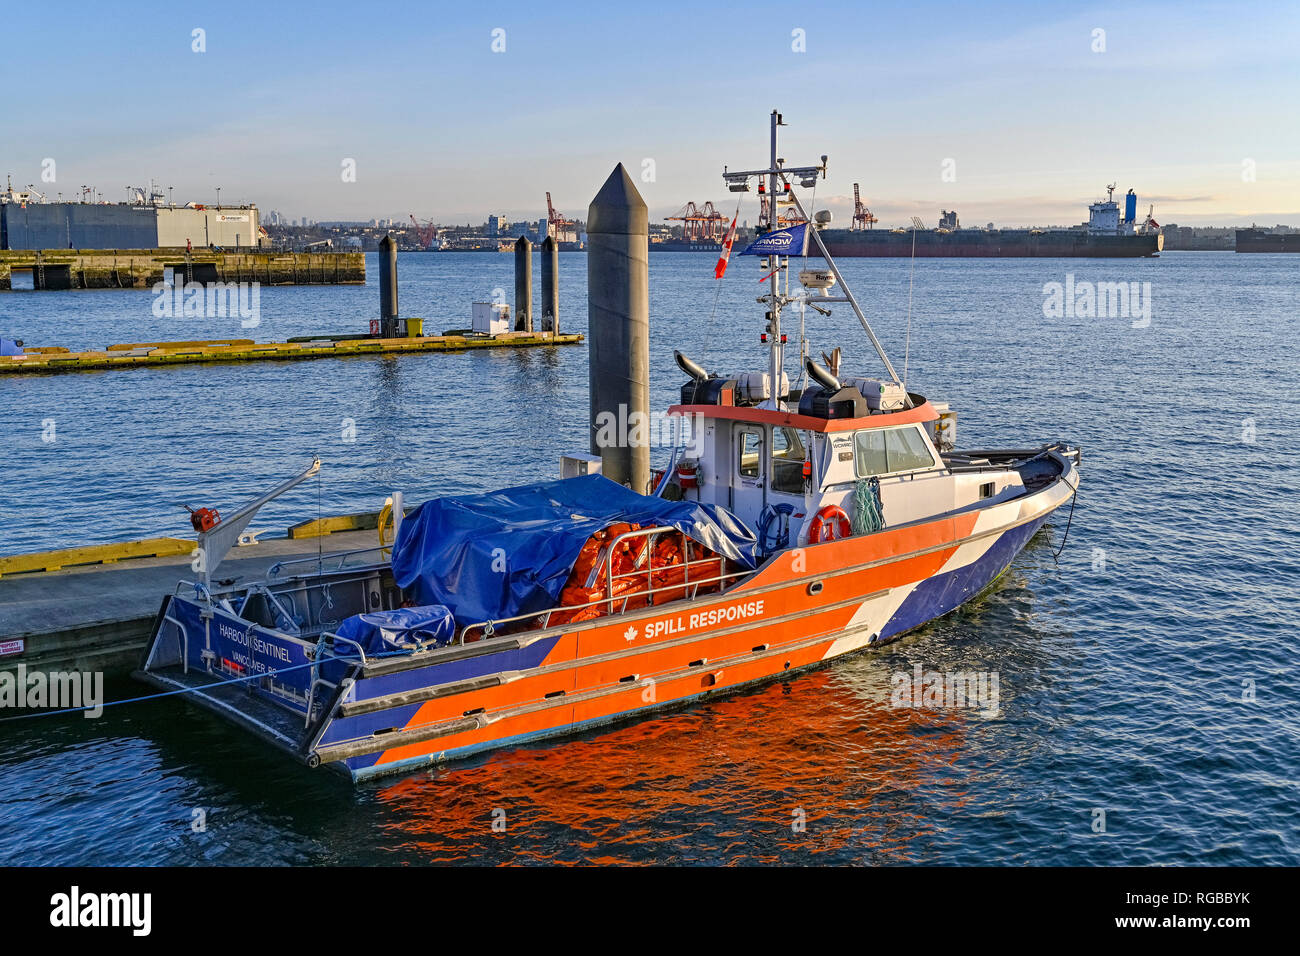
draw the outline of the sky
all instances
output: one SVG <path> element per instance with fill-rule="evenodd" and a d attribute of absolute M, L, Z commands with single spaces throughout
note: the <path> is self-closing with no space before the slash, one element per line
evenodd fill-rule
<path fill-rule="evenodd" d="M 0 173 L 56 199 L 91 185 L 112 201 L 152 178 L 179 201 L 251 202 L 295 219 L 360 220 L 413 215 L 443 224 L 480 223 L 492 212 L 517 220 L 543 216 L 548 189 L 562 215 L 585 219 L 587 204 L 618 161 L 631 170 L 655 220 L 709 199 L 730 215 L 737 208 L 719 173 L 766 162 L 769 111 L 783 112 L 782 155 L 795 165 L 831 158 L 814 202 L 847 226 L 855 181 L 883 227 L 918 217 L 933 227 L 942 209 L 956 209 L 964 225 L 1066 225 L 1086 220 L 1086 203 L 1132 188 L 1163 225 L 1300 223 L 1300 3 L 829 3 L 825 4 L 587 3 L 226 3 L 43 4 L 37 13 L 13 21 L 0 72 L 7 102 L 0 142 Z M 757 218 L 753 194 L 740 206 L 741 221 Z"/>

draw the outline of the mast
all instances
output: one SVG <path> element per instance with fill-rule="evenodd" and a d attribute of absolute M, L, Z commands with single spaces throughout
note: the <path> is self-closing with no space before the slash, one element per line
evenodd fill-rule
<path fill-rule="evenodd" d="M 765 169 L 733 171 L 724 166 L 723 178 L 732 192 L 747 192 L 752 178 L 766 179 L 768 186 L 768 231 L 776 231 L 779 221 L 778 200 L 783 194 L 778 187 L 794 179 L 803 187 L 811 187 L 819 174 L 825 179 L 828 156 L 822 155 L 820 166 L 786 167 L 778 156 L 778 127 L 784 125 L 780 112 L 774 109 L 771 114 L 769 166 Z M 850 305 L 882 362 L 893 384 L 902 385 L 901 380 L 825 245 L 815 224 L 804 209 L 791 183 L 790 197 L 829 269 L 843 292 L 842 296 L 828 296 L 817 299 L 819 303 L 843 302 Z M 776 259 L 776 266 L 769 277 L 769 293 L 758 300 L 768 305 L 768 331 L 771 335 L 769 372 L 772 381 L 773 407 L 780 408 L 778 395 L 784 348 L 781 339 L 781 310 L 783 305 L 794 300 L 788 295 L 782 296 L 780 289 L 780 274 L 788 269 L 788 256 L 775 255 L 768 260 Z M 910 399 L 905 399 L 905 404 L 910 407 Z"/>
<path fill-rule="evenodd" d="M 856 300 L 851 290 L 844 281 L 834 261 L 818 232 L 809 221 L 809 229 L 826 263 L 843 292 L 843 300 L 851 306 L 883 363 L 894 384 L 901 385 L 902 383 L 896 371 Z M 808 219 L 800 201 L 792 191 L 792 197 L 802 218 Z M 910 407 L 910 397 L 905 401 Z M 836 301 L 832 298 L 828 301 Z"/>
<path fill-rule="evenodd" d="M 773 408 L 780 408 L 780 383 L 783 366 L 783 356 L 780 315 L 781 309 L 779 280 L 782 269 L 781 256 L 776 256 L 776 267 L 771 271 L 769 300 L 770 368 Z M 781 114 L 775 109 L 771 112 L 769 182 L 769 229 L 774 231 L 779 224 L 778 199 L 778 128 L 781 124 Z"/>

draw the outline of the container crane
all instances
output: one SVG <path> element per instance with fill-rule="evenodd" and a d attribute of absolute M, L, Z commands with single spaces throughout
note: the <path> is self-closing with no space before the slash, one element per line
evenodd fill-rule
<path fill-rule="evenodd" d="M 729 221 L 723 213 L 719 212 L 711 201 L 705 202 L 702 207 L 698 207 L 691 200 L 674 216 L 666 217 L 665 221 L 683 221 L 683 238 L 690 241 L 720 242 L 725 236 Z"/>
<path fill-rule="evenodd" d="M 438 226 L 434 222 L 428 221 L 423 227 L 413 214 L 410 214 L 410 219 L 414 227 L 422 249 L 427 250 L 431 248 L 437 237 Z"/>
<path fill-rule="evenodd" d="M 552 237 L 558 242 L 570 242 L 575 240 L 574 232 L 575 221 L 563 218 L 554 208 L 549 190 L 546 194 L 548 215 L 547 219 L 548 225 L 548 235 Z"/>
<path fill-rule="evenodd" d="M 854 210 L 851 227 L 851 231 L 859 231 L 871 228 L 872 224 L 877 222 L 879 218 L 875 217 L 861 200 L 859 184 L 854 182 L 853 186 L 854 198 Z"/>

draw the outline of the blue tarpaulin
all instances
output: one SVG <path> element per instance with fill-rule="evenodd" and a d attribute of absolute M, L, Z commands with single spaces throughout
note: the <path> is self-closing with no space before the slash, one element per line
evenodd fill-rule
<path fill-rule="evenodd" d="M 440 645 L 448 643 L 455 634 L 455 624 L 450 612 L 445 606 L 433 605 L 359 614 L 346 618 L 335 632 L 338 636 L 359 643 L 367 654 L 396 650 L 413 650 L 419 645 Z M 340 653 L 355 652 L 348 643 L 340 643 L 335 649 Z"/>
<path fill-rule="evenodd" d="M 461 625 L 536 613 L 555 605 L 584 543 L 596 532 L 618 522 L 671 526 L 712 550 L 750 569 L 757 566 L 755 535 L 732 514 L 716 506 L 687 501 L 674 502 L 641 495 L 597 474 L 467 496 L 445 497 L 425 502 L 403 520 L 392 553 L 392 573 L 407 599 L 422 604 L 445 604 Z"/>

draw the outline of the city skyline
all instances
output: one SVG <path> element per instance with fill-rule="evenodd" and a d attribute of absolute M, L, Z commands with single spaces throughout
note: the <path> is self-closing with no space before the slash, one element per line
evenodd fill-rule
<path fill-rule="evenodd" d="M 33 24 L 2 70 L 17 99 L 40 99 L 41 110 L 14 110 L 0 153 L 0 171 L 49 195 L 71 198 L 89 184 L 111 201 L 152 178 L 182 201 L 254 202 L 289 219 L 478 222 L 493 213 L 521 222 L 544 215 L 547 190 L 561 214 L 577 220 L 615 162 L 627 165 L 657 222 L 689 202 L 711 200 L 729 217 L 738 207 L 721 183 L 721 171 L 762 161 L 767 113 L 778 107 L 786 117 L 781 151 L 795 164 L 830 155 L 829 175 L 814 200 L 847 226 L 855 181 L 882 228 L 907 223 L 913 215 L 933 227 L 943 209 L 955 209 L 965 225 L 1066 225 L 1085 221 L 1089 202 L 1133 188 L 1159 221 L 1191 225 L 1300 224 L 1300 132 L 1284 111 L 1296 98 L 1300 16 L 1288 5 L 1151 4 L 1056 11 L 1029 4 L 1001 3 L 972 8 L 931 5 L 866 13 L 841 3 L 815 9 L 760 5 L 738 15 L 693 9 L 690 34 L 674 30 L 674 4 L 642 9 L 546 10 L 511 3 L 486 12 L 397 5 L 380 22 L 359 18 L 351 6 L 326 2 L 304 11 L 237 3 L 188 9 L 145 3 L 130 20 L 97 13 Z M 88 108 L 85 92 L 111 76 L 116 100 L 145 104 L 151 122 L 129 123 L 119 111 Z M 752 193 L 738 209 L 741 221 L 758 216 Z M 1208 130 L 1207 115 L 1227 117 Z"/>

